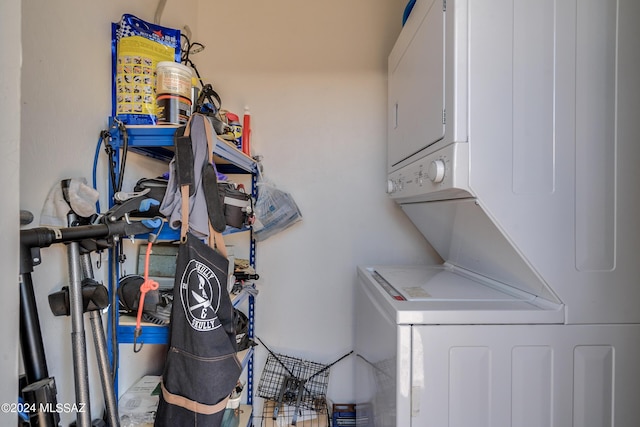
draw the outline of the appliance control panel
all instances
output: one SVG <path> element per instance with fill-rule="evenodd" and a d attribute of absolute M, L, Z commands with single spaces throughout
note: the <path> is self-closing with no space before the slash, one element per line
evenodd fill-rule
<path fill-rule="evenodd" d="M 387 193 L 398 202 L 414 202 L 436 200 L 443 200 L 457 198 L 474 197 L 469 188 L 469 181 L 468 177 L 469 169 L 468 142 L 454 142 L 400 169 L 389 174 L 387 184 Z"/>

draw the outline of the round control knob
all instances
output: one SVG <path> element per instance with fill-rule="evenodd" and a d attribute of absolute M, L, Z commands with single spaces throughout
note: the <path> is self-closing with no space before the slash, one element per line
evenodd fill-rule
<path fill-rule="evenodd" d="M 445 162 L 441 159 L 436 159 L 438 160 L 433 160 L 430 164 L 428 168 L 428 176 L 430 180 L 434 183 L 440 183 L 444 180 L 445 172 Z"/>
<path fill-rule="evenodd" d="M 388 180 L 387 183 L 387 193 L 390 194 L 396 191 L 396 185 L 393 180 Z"/>

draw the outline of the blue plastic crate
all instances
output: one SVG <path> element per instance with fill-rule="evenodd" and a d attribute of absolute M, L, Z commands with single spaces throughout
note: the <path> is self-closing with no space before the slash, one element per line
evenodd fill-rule
<path fill-rule="evenodd" d="M 332 421 L 332 426 L 336 427 L 349 426 L 355 426 L 356 422 L 356 409 L 355 404 L 333 404 Z"/>

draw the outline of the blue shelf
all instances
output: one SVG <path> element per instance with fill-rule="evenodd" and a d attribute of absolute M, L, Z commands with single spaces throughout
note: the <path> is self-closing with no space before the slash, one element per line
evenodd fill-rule
<path fill-rule="evenodd" d="M 143 342 L 149 344 L 167 344 L 169 340 L 169 325 L 158 325 L 144 322 L 141 328 L 141 334 L 137 340 L 137 343 Z M 134 344 L 135 323 L 136 319 L 132 316 L 119 316 L 119 325 L 116 333 L 117 339 L 119 344 Z M 241 291 L 238 295 L 232 296 L 232 300 L 233 306 L 237 308 L 244 301 L 251 295 L 245 291 Z M 243 368 L 246 366 L 243 363 Z"/>
<path fill-rule="evenodd" d="M 127 145 L 129 151 L 138 153 L 167 162 L 173 158 L 173 137 L 178 126 L 140 126 L 125 126 L 128 138 Z M 231 170 L 225 173 L 257 173 L 257 161 L 237 149 L 235 145 L 218 137 L 214 149 L 214 161 L 221 170 L 227 168 Z M 123 148 L 124 142 L 122 134 L 111 117 L 110 122 L 110 134 L 112 139 L 111 143 L 114 149 L 118 150 Z"/>
<path fill-rule="evenodd" d="M 169 339 L 169 327 L 151 324 L 144 324 L 141 328 L 141 334 L 137 340 L 138 344 L 142 343 L 149 344 L 167 344 Z M 119 344 L 133 344 L 134 340 L 133 340 L 135 329 L 135 324 L 132 325 L 121 325 L 117 328 L 117 339 Z M 131 319 L 135 323 L 135 317 Z"/>
<path fill-rule="evenodd" d="M 180 238 L 180 230 L 175 230 L 169 227 L 165 221 L 164 225 L 157 238 L 158 241 L 178 241 Z M 222 234 L 224 236 L 234 234 L 247 232 L 251 230 L 250 226 L 240 229 L 228 226 Z M 149 235 L 148 232 L 144 234 L 135 235 L 137 239 L 147 240 Z"/>

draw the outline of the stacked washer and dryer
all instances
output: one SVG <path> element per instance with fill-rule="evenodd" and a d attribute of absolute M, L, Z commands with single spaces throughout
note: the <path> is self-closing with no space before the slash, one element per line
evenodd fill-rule
<path fill-rule="evenodd" d="M 635 427 L 640 425 L 640 194 L 640 85 L 636 81 L 640 75 L 640 1 L 624 0 L 417 0 L 389 57 L 388 192 L 441 256 L 442 264 L 425 266 L 363 266 L 359 268 L 355 307 L 356 395 L 359 426 L 440 427 Z"/>

